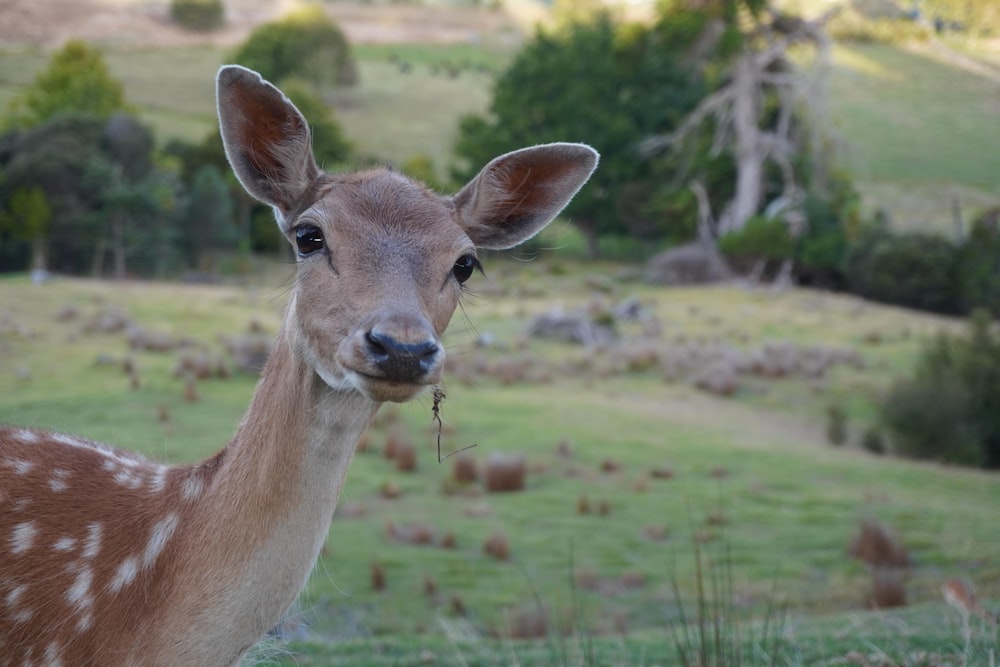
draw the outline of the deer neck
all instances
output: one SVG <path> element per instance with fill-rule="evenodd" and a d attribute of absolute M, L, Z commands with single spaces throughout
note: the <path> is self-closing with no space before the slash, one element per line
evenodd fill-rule
<path fill-rule="evenodd" d="M 189 644 L 179 649 L 176 659 L 190 662 L 218 656 L 218 665 L 237 659 L 260 635 L 275 625 L 301 592 L 327 535 L 336 503 L 357 443 L 380 405 L 358 393 L 331 389 L 298 354 L 287 326 L 277 340 L 247 412 L 229 446 L 191 471 L 206 476 L 206 490 L 195 511 L 197 528 L 190 535 L 197 546 L 187 552 L 212 565 L 199 577 L 192 579 L 179 594 L 213 601 L 184 621 L 192 627 L 219 625 L 218 635 L 204 637 L 199 646 Z"/>

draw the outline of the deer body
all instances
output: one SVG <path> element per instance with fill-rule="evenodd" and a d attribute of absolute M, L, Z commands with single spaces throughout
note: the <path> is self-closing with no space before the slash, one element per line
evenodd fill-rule
<path fill-rule="evenodd" d="M 464 283 L 476 266 L 475 247 L 507 248 L 532 236 L 561 210 L 596 167 L 596 152 L 580 144 L 554 144 L 516 151 L 497 158 L 454 197 L 441 197 L 389 169 L 334 176 L 318 170 L 310 150 L 308 124 L 281 92 L 247 69 L 231 65 L 220 70 L 218 85 L 220 123 L 227 155 L 238 178 L 250 194 L 274 207 L 279 228 L 299 251 L 298 271 L 284 323 L 245 416 L 228 446 L 198 464 L 164 466 L 122 450 L 71 436 L 0 426 L 0 666 L 233 665 L 282 616 L 302 589 L 324 541 L 356 444 L 383 401 L 404 402 L 440 379 L 445 354 L 439 340 L 454 311 Z"/>

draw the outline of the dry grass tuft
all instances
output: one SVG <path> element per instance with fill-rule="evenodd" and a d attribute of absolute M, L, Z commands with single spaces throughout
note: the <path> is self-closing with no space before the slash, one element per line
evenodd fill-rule
<path fill-rule="evenodd" d="M 510 547 L 509 542 L 505 534 L 501 531 L 497 530 L 492 533 L 483 543 L 483 553 L 497 560 L 509 560 L 510 556 Z"/>
<path fill-rule="evenodd" d="M 464 455 L 458 455 L 453 457 L 452 468 L 452 477 L 455 482 L 462 484 L 466 484 L 474 482 L 478 479 L 479 475 L 477 465 L 475 460 L 472 456 Z"/>
<path fill-rule="evenodd" d="M 485 488 L 490 492 L 508 492 L 524 490 L 525 485 L 525 479 L 527 472 L 527 461 L 525 456 L 521 454 L 510 454 L 492 453 L 489 458 L 483 475 Z"/>
<path fill-rule="evenodd" d="M 544 609 L 536 606 L 511 611 L 508 620 L 508 631 L 507 636 L 512 639 L 537 639 L 547 637 L 549 622 L 547 613 Z"/>
<path fill-rule="evenodd" d="M 373 591 L 383 591 L 386 587 L 386 573 L 384 568 L 379 562 L 372 561 L 370 565 L 370 570 L 371 586 Z"/>
<path fill-rule="evenodd" d="M 848 553 L 851 557 L 877 568 L 889 566 L 896 567 L 904 567 L 910 564 L 908 553 L 896 533 L 875 519 L 867 518 L 860 521 L 858 534 L 854 538 L 848 548 Z"/>
<path fill-rule="evenodd" d="M 888 567 L 876 567 L 872 569 L 872 577 L 871 588 L 866 600 L 866 607 L 873 609 L 883 609 L 901 607 L 907 605 L 907 599 L 904 576 L 898 568 Z"/>

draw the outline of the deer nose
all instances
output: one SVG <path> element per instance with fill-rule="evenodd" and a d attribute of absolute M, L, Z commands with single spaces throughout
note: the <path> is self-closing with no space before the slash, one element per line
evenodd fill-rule
<path fill-rule="evenodd" d="M 383 373 L 386 379 L 403 382 L 415 382 L 432 372 L 439 357 L 440 346 L 435 339 L 412 343 L 404 343 L 390 335 L 373 329 L 367 333 L 365 337 L 370 358 L 377 369 Z"/>

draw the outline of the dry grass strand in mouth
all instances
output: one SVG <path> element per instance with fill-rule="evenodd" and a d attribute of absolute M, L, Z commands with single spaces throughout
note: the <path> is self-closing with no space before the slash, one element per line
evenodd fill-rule
<path fill-rule="evenodd" d="M 442 404 L 446 396 L 440 385 L 434 385 L 432 391 L 433 400 L 432 409 L 432 420 L 437 423 L 437 456 L 439 464 L 454 455 L 473 448 L 478 444 L 473 444 L 453 451 L 441 457 L 441 439 L 443 424 L 440 414 Z"/>

